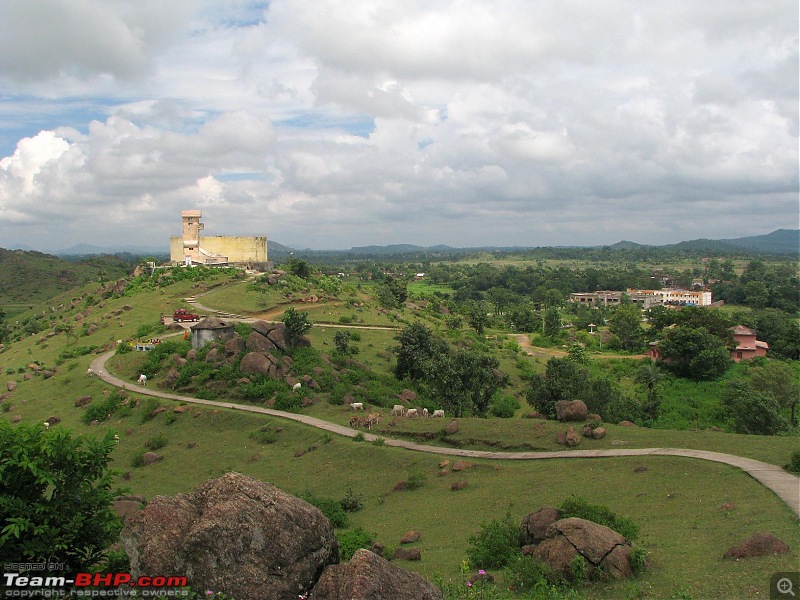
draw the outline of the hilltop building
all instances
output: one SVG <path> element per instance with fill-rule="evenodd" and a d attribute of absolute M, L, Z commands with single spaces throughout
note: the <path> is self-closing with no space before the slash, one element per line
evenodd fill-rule
<path fill-rule="evenodd" d="M 200 236 L 205 224 L 201 223 L 202 211 L 198 210 L 187 210 L 181 212 L 182 222 L 182 235 L 170 237 L 170 260 L 174 263 L 182 263 L 188 266 L 195 265 L 226 265 L 231 264 L 266 265 L 268 260 L 267 255 L 267 237 L 233 236 Z"/>

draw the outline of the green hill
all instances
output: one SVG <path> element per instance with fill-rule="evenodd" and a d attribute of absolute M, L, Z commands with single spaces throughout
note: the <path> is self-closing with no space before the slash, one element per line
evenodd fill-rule
<path fill-rule="evenodd" d="M 113 256 L 95 256 L 75 262 L 69 262 L 54 256 L 35 251 L 9 250 L 0 248 L 0 307 L 10 316 L 26 310 L 30 307 L 61 293 L 92 281 L 117 279 L 131 272 L 134 262 Z"/>

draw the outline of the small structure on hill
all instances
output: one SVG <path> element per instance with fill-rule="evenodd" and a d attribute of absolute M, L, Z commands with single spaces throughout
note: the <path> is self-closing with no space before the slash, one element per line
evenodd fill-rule
<path fill-rule="evenodd" d="M 198 349 L 211 342 L 216 342 L 223 343 L 232 338 L 234 334 L 235 323 L 224 321 L 216 317 L 207 317 L 190 327 L 191 333 L 191 344 L 193 349 Z"/>
<path fill-rule="evenodd" d="M 200 220 L 203 212 L 199 210 L 187 210 L 181 212 L 182 224 L 182 235 L 170 237 L 170 262 L 177 264 L 182 263 L 187 266 L 202 265 L 224 266 L 230 264 L 268 265 L 267 250 L 267 237 L 241 236 L 201 236 L 204 225 Z"/>

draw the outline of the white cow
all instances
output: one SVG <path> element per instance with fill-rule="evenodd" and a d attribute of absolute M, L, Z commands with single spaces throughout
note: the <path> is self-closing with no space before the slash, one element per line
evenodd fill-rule
<path fill-rule="evenodd" d="M 295 391 L 295 392 L 300 390 L 302 386 L 300 382 L 293 384 L 292 390 Z"/>
<path fill-rule="evenodd" d="M 418 412 L 416 408 L 411 408 L 406 411 L 406 416 L 410 417 L 414 417 L 418 416 Z"/>
<path fill-rule="evenodd" d="M 139 378 L 138 379 L 138 384 L 144 386 L 146 386 L 147 382 L 147 376 L 144 374 L 140 374 Z"/>
<path fill-rule="evenodd" d="M 423 408 L 422 411 L 422 415 L 426 417 L 430 416 L 429 415 L 429 412 L 427 408 Z"/>
<path fill-rule="evenodd" d="M 90 368 L 88 368 L 86 373 L 88 377 L 93 377 L 95 376 L 95 372 Z"/>
<path fill-rule="evenodd" d="M 433 417 L 445 417 L 444 410 L 440 409 L 436 409 L 438 410 L 434 410 L 434 411 L 432 414 Z"/>
<path fill-rule="evenodd" d="M 350 404 L 352 410 L 364 410 L 364 407 L 362 402 L 355 402 Z"/>
<path fill-rule="evenodd" d="M 406 409 L 403 405 L 394 405 L 391 411 L 391 415 L 394 416 L 401 416 L 405 413 Z"/>

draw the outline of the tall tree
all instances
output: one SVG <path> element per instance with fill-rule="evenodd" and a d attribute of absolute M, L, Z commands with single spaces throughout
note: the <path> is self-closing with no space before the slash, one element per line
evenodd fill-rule
<path fill-rule="evenodd" d="M 634 352 L 641 350 L 644 338 L 644 331 L 641 325 L 641 312 L 638 306 L 630 302 L 619 304 L 611 318 L 610 331 L 615 337 L 615 341 L 619 347 L 627 351 Z"/>
<path fill-rule="evenodd" d="M 311 328 L 312 324 L 306 312 L 296 311 L 292 306 L 284 312 L 283 318 L 283 322 L 285 326 L 285 338 L 289 348 L 294 348 L 298 342 Z"/>
<path fill-rule="evenodd" d="M 438 353 L 447 351 L 447 345 L 444 340 L 434 335 L 430 329 L 418 321 L 402 329 L 395 339 L 399 341 L 399 346 L 396 350 L 397 362 L 395 369 L 395 374 L 398 379 L 408 378 L 412 380 L 421 379 L 424 375 L 423 365 Z"/>
<path fill-rule="evenodd" d="M 499 360 L 480 353 L 465 350 L 438 352 L 424 364 L 425 383 L 432 398 L 445 410 L 459 417 L 469 413 L 475 416 L 485 416 L 495 392 L 508 383 L 508 377 L 499 370 Z"/>
<path fill-rule="evenodd" d="M 695 328 L 678 326 L 668 331 L 664 338 L 659 345 L 664 365 L 680 376 L 697 380 L 710 380 L 718 378 L 726 371 L 731 362 L 729 350 L 721 340 L 703 328 Z"/>
<path fill-rule="evenodd" d="M 560 336 L 561 332 L 561 317 L 558 308 L 551 306 L 545 311 L 544 318 L 544 334 L 553 340 L 557 340 Z"/>

